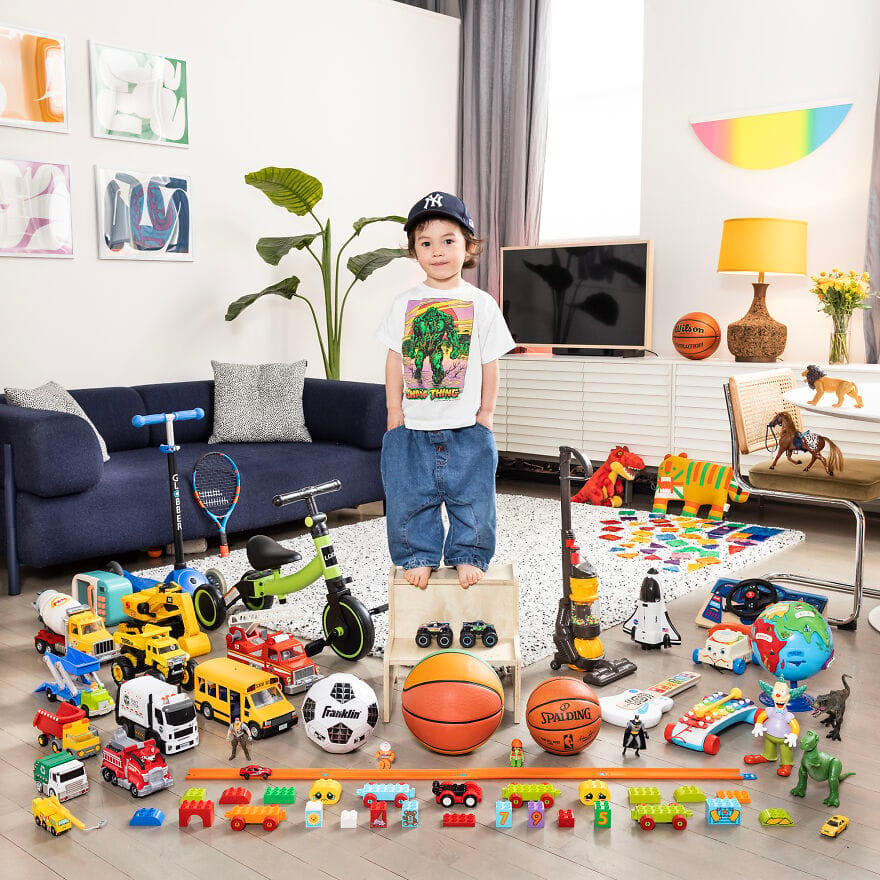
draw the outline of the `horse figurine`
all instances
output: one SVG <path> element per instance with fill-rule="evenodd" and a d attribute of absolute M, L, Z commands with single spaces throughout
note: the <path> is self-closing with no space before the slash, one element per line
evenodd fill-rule
<path fill-rule="evenodd" d="M 812 455 L 811 461 L 804 470 L 808 472 L 817 459 L 821 461 L 828 476 L 834 476 L 834 471 L 844 471 L 844 460 L 842 452 L 836 444 L 828 438 L 811 431 L 798 432 L 790 414 L 784 411 L 777 413 L 766 427 L 772 432 L 777 427 L 781 429 L 778 441 L 778 451 L 769 469 L 773 470 L 784 452 L 788 460 L 794 464 L 800 464 L 792 459 L 792 454 L 802 452 Z M 820 453 L 827 445 L 830 451 L 827 459 Z"/>

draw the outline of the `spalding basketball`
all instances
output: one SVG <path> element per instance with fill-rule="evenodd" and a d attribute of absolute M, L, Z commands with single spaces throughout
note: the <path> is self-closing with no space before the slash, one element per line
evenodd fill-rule
<path fill-rule="evenodd" d="M 580 679 L 562 676 L 546 680 L 535 688 L 528 699 L 526 711 L 526 722 L 533 739 L 545 750 L 556 755 L 566 755 L 578 753 L 592 743 L 598 733 L 601 723 L 601 711 L 598 698 L 593 690 Z"/>
<path fill-rule="evenodd" d="M 467 652 L 450 650 L 429 655 L 415 666 L 405 680 L 402 695 L 402 711 L 406 725 L 419 742 L 430 750 L 446 755 L 462 755 L 473 751 L 489 739 L 501 723 L 504 707 L 503 688 L 498 676 L 488 664 Z"/>
<path fill-rule="evenodd" d="M 696 360 L 708 357 L 716 351 L 720 343 L 721 334 L 719 325 L 713 317 L 705 313 L 699 312 L 691 312 L 678 319 L 673 329 L 672 339 L 674 347 L 678 353 L 687 358 Z"/>

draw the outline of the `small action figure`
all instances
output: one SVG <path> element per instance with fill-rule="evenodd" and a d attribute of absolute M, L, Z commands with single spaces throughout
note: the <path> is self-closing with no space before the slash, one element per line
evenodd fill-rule
<path fill-rule="evenodd" d="M 520 768 L 524 766 L 524 760 L 523 745 L 520 739 L 513 739 L 511 743 L 509 762 L 510 767 Z"/>
<path fill-rule="evenodd" d="M 839 784 L 850 776 L 855 775 L 854 772 L 843 773 L 840 759 L 818 750 L 819 736 L 816 732 L 811 730 L 806 732 L 801 738 L 799 744 L 803 752 L 799 770 L 798 782 L 795 788 L 790 791 L 791 795 L 804 798 L 809 777 L 818 782 L 827 781 L 829 786 L 829 796 L 822 801 L 825 805 L 831 807 L 839 807 Z"/>
<path fill-rule="evenodd" d="M 236 716 L 229 726 L 226 739 L 232 743 L 232 749 L 229 761 L 235 760 L 239 744 L 243 750 L 247 760 L 251 762 L 251 757 L 249 753 L 248 744 L 251 739 L 251 735 L 248 727 L 241 722 L 240 718 Z"/>
<path fill-rule="evenodd" d="M 388 741 L 382 741 L 379 748 L 375 754 L 375 758 L 379 761 L 378 766 L 380 770 L 389 770 L 396 756 Z"/>
<path fill-rule="evenodd" d="M 640 756 L 640 750 L 646 748 L 646 740 L 649 739 L 649 735 L 642 725 L 642 721 L 636 714 L 626 725 L 623 737 L 623 749 L 622 753 L 625 757 L 628 748 L 634 748 L 636 757 Z"/>
<path fill-rule="evenodd" d="M 817 695 L 812 701 L 812 717 L 816 717 L 826 712 L 826 717 L 820 721 L 824 725 L 831 725 L 831 729 L 826 737 L 837 741 L 841 740 L 840 731 L 846 708 L 846 702 L 850 695 L 850 688 L 846 680 L 849 676 L 845 674 L 841 676 L 844 687 L 841 689 L 833 690 L 828 693 Z"/>
<path fill-rule="evenodd" d="M 791 689 L 786 681 L 779 679 L 773 687 L 762 681 L 758 681 L 761 688 L 772 700 L 774 706 L 759 711 L 755 717 L 753 732 L 754 737 L 764 736 L 764 748 L 762 754 L 750 754 L 743 757 L 746 764 L 755 764 L 780 761 L 776 774 L 785 778 L 791 774 L 793 763 L 793 749 L 797 744 L 800 727 L 793 713 L 788 710 L 789 701 L 798 697 L 805 691 L 806 686 L 801 686 Z"/>

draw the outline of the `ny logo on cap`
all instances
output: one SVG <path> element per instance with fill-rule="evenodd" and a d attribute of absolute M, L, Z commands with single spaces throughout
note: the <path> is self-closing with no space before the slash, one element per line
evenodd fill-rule
<path fill-rule="evenodd" d="M 432 207 L 437 208 L 443 207 L 443 193 L 435 193 L 425 198 L 424 210 L 427 210 Z"/>

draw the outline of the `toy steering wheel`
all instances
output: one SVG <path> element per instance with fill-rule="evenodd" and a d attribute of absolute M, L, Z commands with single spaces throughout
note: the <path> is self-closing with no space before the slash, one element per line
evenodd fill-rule
<path fill-rule="evenodd" d="M 747 619 L 751 622 L 767 607 L 778 601 L 779 594 L 775 585 L 768 581 L 760 578 L 753 578 L 740 581 L 725 597 L 724 610 L 732 613 L 741 619 Z"/>

